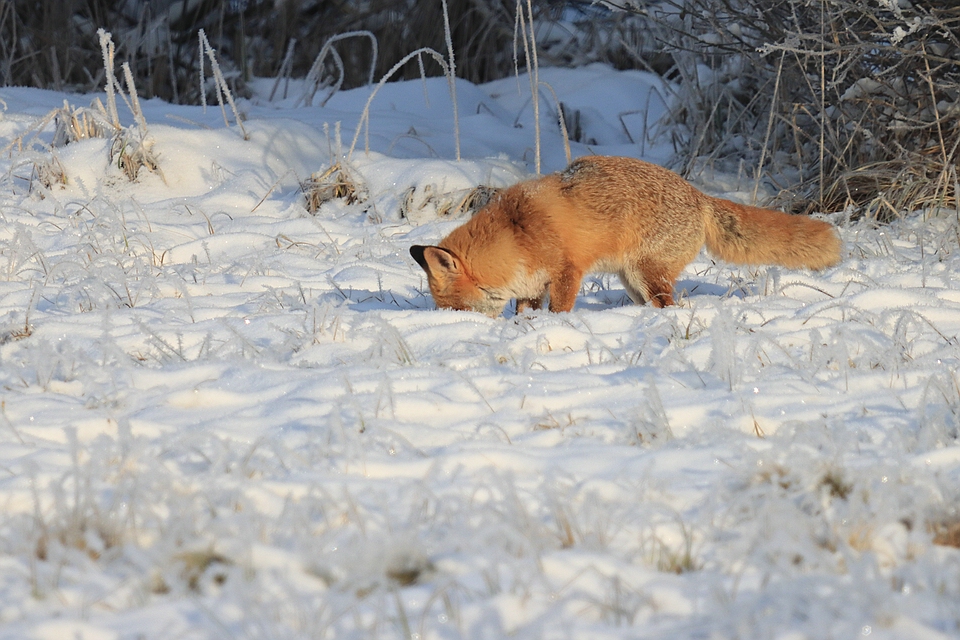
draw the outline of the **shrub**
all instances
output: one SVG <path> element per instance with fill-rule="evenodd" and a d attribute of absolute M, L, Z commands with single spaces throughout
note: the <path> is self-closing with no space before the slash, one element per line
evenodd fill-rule
<path fill-rule="evenodd" d="M 677 138 L 679 157 L 686 172 L 705 157 L 733 166 L 735 162 L 746 162 L 758 183 L 761 175 L 771 175 L 780 191 L 780 206 L 801 211 L 836 211 L 852 205 L 864 216 L 886 219 L 919 208 L 957 206 L 957 153 L 960 142 L 960 64 L 960 8 L 950 3 L 899 3 L 895 0 L 864 3 L 845 0 L 664 0 L 647 11 L 661 48 L 674 58 L 669 74 L 681 81 L 670 118 L 685 134 Z"/>

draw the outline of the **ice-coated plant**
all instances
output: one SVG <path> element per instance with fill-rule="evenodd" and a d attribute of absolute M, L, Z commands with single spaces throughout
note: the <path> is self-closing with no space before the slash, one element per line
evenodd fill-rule
<path fill-rule="evenodd" d="M 357 30 L 335 35 L 327 39 L 321 48 L 305 78 L 305 89 L 294 105 L 304 104 L 310 107 L 316 92 L 320 89 L 325 59 L 329 55 L 334 62 L 338 72 L 338 77 L 331 87 L 327 95 L 321 102 L 321 106 L 325 106 L 327 102 L 342 86 L 345 74 L 342 59 L 333 46 L 336 42 L 355 37 L 365 37 L 369 39 L 371 48 L 371 62 L 367 84 L 372 86 L 378 55 L 378 43 L 375 35 L 367 30 Z"/>
<path fill-rule="evenodd" d="M 228 102 L 233 113 L 235 122 L 240 130 L 244 140 L 250 139 L 236 105 L 230 88 L 224 77 L 216 57 L 216 53 L 210 44 L 204 30 L 198 30 L 199 49 L 199 73 L 200 91 L 203 107 L 206 108 L 205 75 L 204 55 L 209 59 L 218 101 L 224 120 L 225 126 L 230 127 L 224 103 L 224 98 Z"/>

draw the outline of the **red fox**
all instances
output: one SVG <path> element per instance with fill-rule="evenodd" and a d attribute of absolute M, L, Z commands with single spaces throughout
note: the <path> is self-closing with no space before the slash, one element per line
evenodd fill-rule
<path fill-rule="evenodd" d="M 575 161 L 563 171 L 505 188 L 467 222 L 434 246 L 411 246 L 410 253 L 427 274 L 430 291 L 438 307 L 481 312 L 496 318 L 511 299 L 517 299 L 517 312 L 540 308 L 549 293 L 549 311 L 571 311 L 583 277 L 588 272 L 617 273 L 633 302 L 650 301 L 655 308 L 673 304 L 673 285 L 681 270 L 694 259 L 704 244 L 714 256 L 738 264 L 777 264 L 792 268 L 822 269 L 839 263 L 841 242 L 835 229 L 828 222 L 735 203 L 706 195 L 678 175 L 662 167 L 626 157 L 588 156 Z"/>

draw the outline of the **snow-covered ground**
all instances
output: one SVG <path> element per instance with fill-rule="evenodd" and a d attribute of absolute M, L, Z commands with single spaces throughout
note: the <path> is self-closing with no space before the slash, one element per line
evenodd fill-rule
<path fill-rule="evenodd" d="M 296 106 L 296 86 L 283 99 L 240 101 L 249 140 L 218 109 L 142 103 L 159 171 L 128 181 L 99 137 L 50 149 L 54 123 L 18 139 L 55 107 L 89 105 L 93 97 L 3 87 L 0 201 L 0 639 L 396 638 L 878 638 L 907 640 L 960 637 L 960 551 L 933 540 L 960 517 L 960 344 L 960 229 L 956 210 L 909 215 L 889 227 L 835 217 L 845 242 L 843 264 L 821 273 L 723 265 L 703 254 L 681 275 L 677 307 L 632 306 L 615 277 L 588 277 L 572 313 L 501 317 L 436 310 L 408 246 L 436 241 L 462 221 L 436 214 L 478 184 L 509 185 L 533 170 L 535 136 L 526 77 L 480 86 L 456 83 L 462 160 L 457 162 L 451 102 L 444 79 L 385 85 L 370 104 L 369 154 L 362 131 L 344 171 L 358 188 L 358 201 L 330 200 L 310 215 L 299 184 L 346 155 L 371 89 L 338 92 L 325 106 Z M 621 154 L 665 162 L 671 151 L 655 128 L 668 94 L 651 75 L 595 67 L 540 72 L 580 122 L 586 144 L 573 144 L 573 154 Z M 566 164 L 552 99 L 546 90 L 541 105 L 544 172 Z M 751 193 L 753 185 L 720 179 L 711 191 Z M 274 84 L 266 79 L 255 86 L 266 97 Z"/>

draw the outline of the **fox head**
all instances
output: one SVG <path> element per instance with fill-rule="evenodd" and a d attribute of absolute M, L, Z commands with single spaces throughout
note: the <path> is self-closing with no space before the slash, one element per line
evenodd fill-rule
<path fill-rule="evenodd" d="M 435 246 L 425 246 L 415 245 L 410 248 L 411 255 L 427 274 L 429 287 L 438 308 L 476 311 L 495 318 L 502 312 L 508 301 L 494 291 L 481 287 L 468 271 L 462 259 L 450 250 Z"/>

